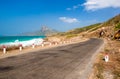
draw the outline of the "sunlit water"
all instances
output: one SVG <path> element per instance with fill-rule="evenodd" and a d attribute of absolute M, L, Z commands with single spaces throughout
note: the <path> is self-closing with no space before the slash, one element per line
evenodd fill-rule
<path fill-rule="evenodd" d="M 4 37 L 0 37 L 0 46 L 5 45 L 6 46 L 10 46 L 22 44 L 24 46 L 28 46 L 33 44 L 38 45 L 39 45 L 43 42 L 43 38 L 45 38 L 45 36 L 2 36 Z"/>

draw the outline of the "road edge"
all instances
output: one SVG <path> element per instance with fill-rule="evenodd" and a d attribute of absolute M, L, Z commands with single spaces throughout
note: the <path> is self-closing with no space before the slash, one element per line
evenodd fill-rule
<path fill-rule="evenodd" d="M 89 61 L 89 62 L 86 66 L 82 76 L 81 75 L 80 79 L 90 79 L 91 73 L 92 71 L 93 73 L 93 68 L 95 61 L 97 58 L 98 53 L 104 50 L 105 42 L 103 39 L 98 39 L 102 41 L 103 42 L 99 45 L 101 46 L 97 46 L 98 49 L 96 51 L 92 56 L 90 60 Z M 99 38 L 94 38 L 97 39 Z M 89 71 L 88 72 L 88 70 L 89 70 Z"/>

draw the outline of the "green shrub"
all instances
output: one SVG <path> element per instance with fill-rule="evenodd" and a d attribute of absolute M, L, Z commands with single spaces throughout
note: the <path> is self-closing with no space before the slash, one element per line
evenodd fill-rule
<path fill-rule="evenodd" d="M 115 26 L 115 30 L 119 30 L 120 28 L 120 23 L 119 23 Z"/>
<path fill-rule="evenodd" d="M 67 38 L 71 38 L 77 36 L 77 34 L 69 34 L 65 37 Z"/>
<path fill-rule="evenodd" d="M 97 72 L 96 77 L 99 79 L 104 79 L 102 74 L 103 72 L 104 67 L 102 63 L 96 63 L 95 65 L 97 69 Z"/>

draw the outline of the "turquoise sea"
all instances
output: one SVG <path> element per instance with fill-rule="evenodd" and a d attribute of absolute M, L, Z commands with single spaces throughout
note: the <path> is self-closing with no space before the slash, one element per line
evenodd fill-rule
<path fill-rule="evenodd" d="M 36 40 L 45 38 L 45 36 L 0 36 L 0 45 L 3 44 L 9 44 L 13 43 L 18 42 L 28 43 L 29 42 L 30 43 L 31 41 L 32 43 L 34 39 L 34 42 Z"/>

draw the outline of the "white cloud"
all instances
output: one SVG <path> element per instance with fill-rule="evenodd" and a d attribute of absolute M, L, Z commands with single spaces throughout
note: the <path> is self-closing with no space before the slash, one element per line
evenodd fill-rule
<path fill-rule="evenodd" d="M 77 9 L 79 7 L 75 5 L 74 7 L 73 5 L 73 9 Z"/>
<path fill-rule="evenodd" d="M 69 11 L 72 9 L 70 8 L 65 9 Z"/>
<path fill-rule="evenodd" d="M 59 17 L 59 21 L 60 20 L 67 23 L 75 23 L 80 22 L 75 18 L 63 17 Z"/>
<path fill-rule="evenodd" d="M 65 9 L 69 11 L 70 10 L 74 10 L 80 7 L 81 5 L 82 4 L 79 4 L 72 6 L 72 8 L 69 8 Z"/>
<path fill-rule="evenodd" d="M 82 5 L 84 5 L 86 10 L 94 10 L 92 11 L 104 8 L 110 8 L 108 7 L 116 8 L 120 8 L 120 2 L 119 4 L 120 0 L 88 0 Z"/>

